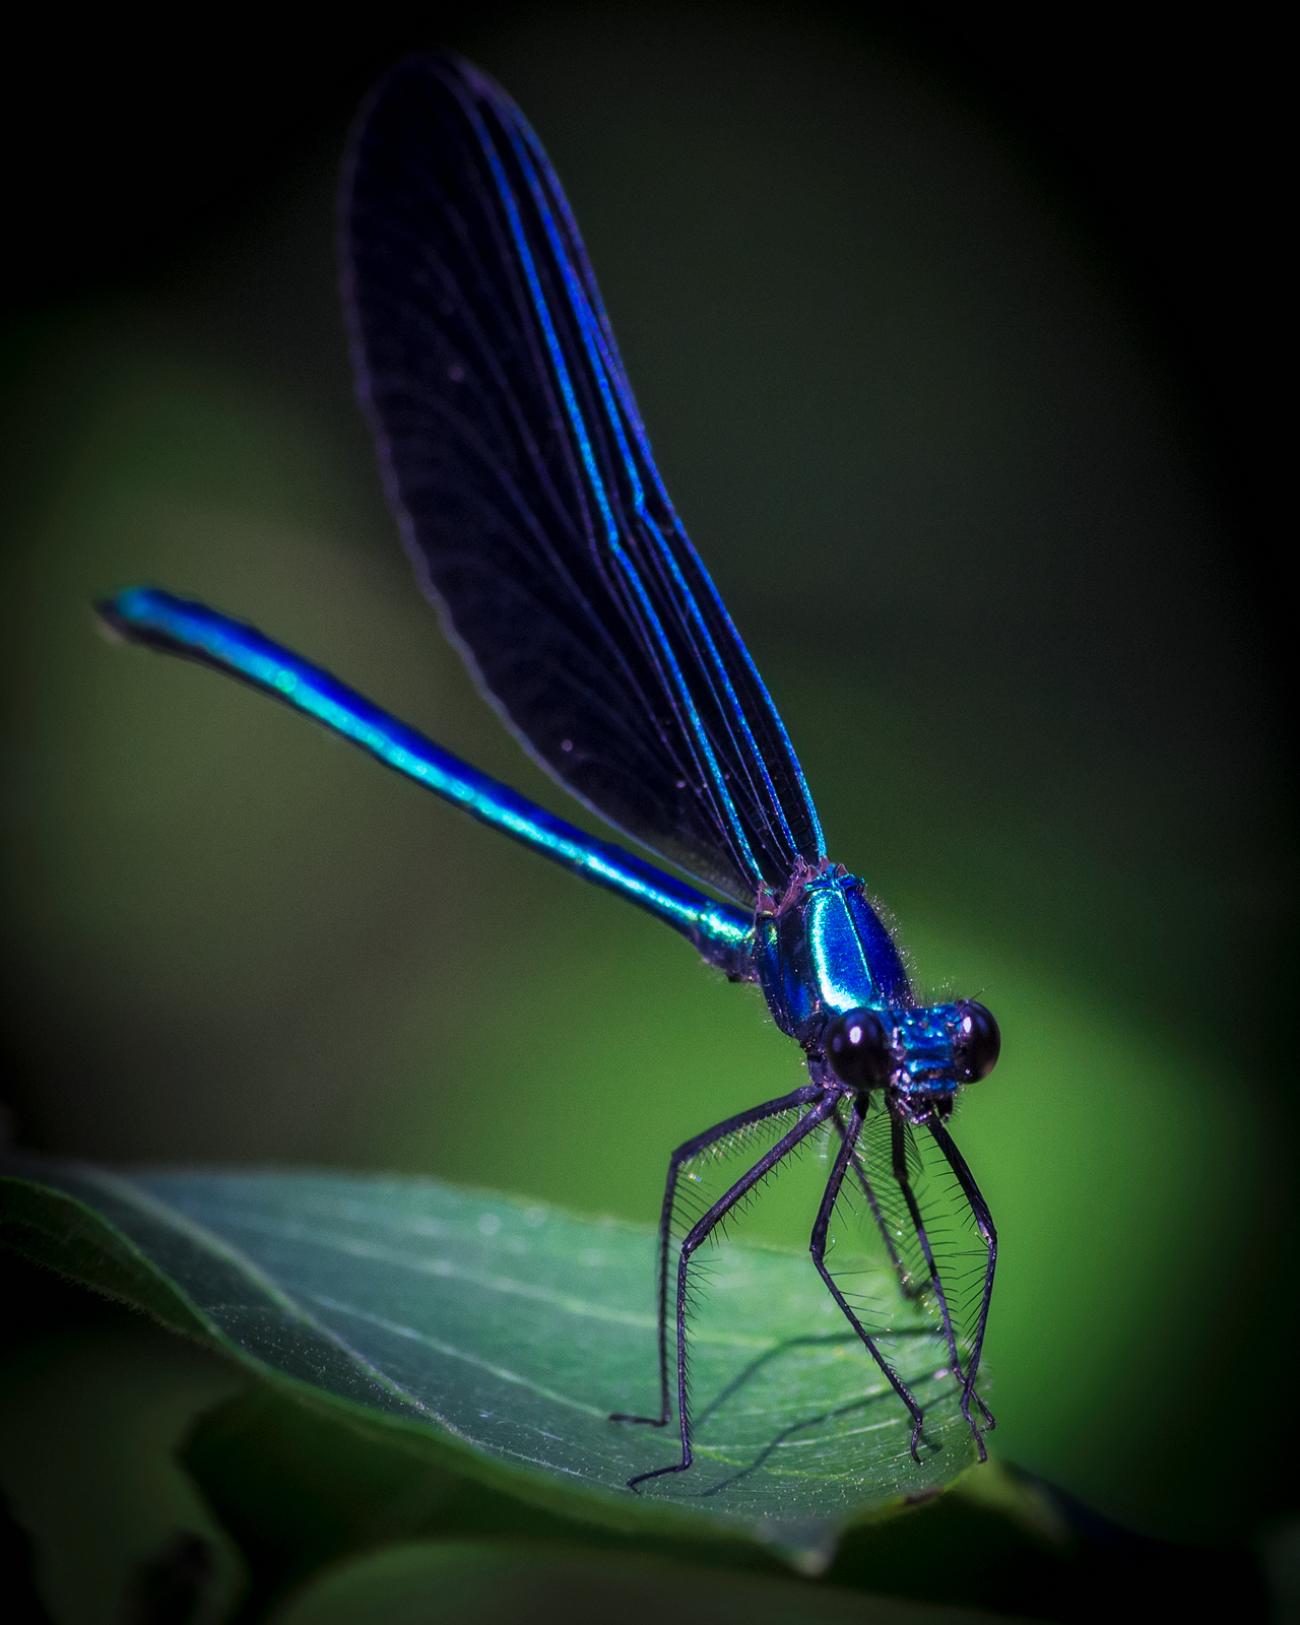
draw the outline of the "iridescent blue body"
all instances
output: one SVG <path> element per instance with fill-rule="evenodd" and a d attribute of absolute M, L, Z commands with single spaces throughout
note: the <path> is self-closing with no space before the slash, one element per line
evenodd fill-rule
<path fill-rule="evenodd" d="M 959 1005 L 916 1006 L 900 953 L 859 878 L 828 862 L 797 877 L 783 902 L 746 916 L 611 843 L 603 842 L 532 803 L 385 713 L 337 679 L 251 628 L 198 603 L 186 602 L 156 588 L 131 588 L 100 607 L 105 620 L 132 639 L 194 659 L 235 675 L 334 730 L 396 771 L 551 860 L 657 916 L 691 941 L 703 958 L 735 980 L 758 982 L 777 1027 L 804 1045 L 815 1082 L 826 1077 L 820 1039 L 829 1017 L 868 1007 L 890 1018 L 899 1052 L 897 1082 L 900 1098 L 924 1116 L 932 1106 L 944 1108 L 957 1089 L 952 1073 L 952 1037 L 961 1014 Z"/>
<path fill-rule="evenodd" d="M 671 1155 L 659 1234 L 659 1414 L 614 1418 L 665 1426 L 677 1409 L 681 1459 L 634 1476 L 631 1487 L 692 1465 L 686 1358 L 688 1281 L 697 1248 L 801 1143 L 821 1133 L 837 1148 L 809 1240 L 812 1260 L 832 1297 L 912 1419 L 911 1455 L 924 1443 L 922 1407 L 887 1358 L 892 1321 L 850 1296 L 831 1257 L 831 1228 L 865 1213 L 865 1235 L 903 1304 L 930 1306 L 939 1376 L 951 1376 L 980 1457 L 992 1419 L 975 1390 L 998 1250 L 990 1212 L 945 1126 L 960 1088 L 991 1070 L 1000 1043 L 992 1016 L 972 1000 L 919 1004 L 895 942 L 860 879 L 830 861 L 808 786 L 779 713 L 663 487 L 572 214 L 538 140 L 508 96 L 470 63 L 442 54 L 401 63 L 372 93 L 352 134 L 341 199 L 342 282 L 360 398 L 370 420 L 390 501 L 424 586 L 481 685 L 529 752 L 588 809 L 688 875 L 697 885 L 554 816 L 387 714 L 337 679 L 238 620 L 151 587 L 131 588 L 100 607 L 106 621 L 130 640 L 203 662 L 252 684 L 363 748 L 383 764 L 562 867 L 666 922 L 733 981 L 757 983 L 777 1026 L 803 1047 L 809 1083 L 715 1125 Z M 702 1213 L 682 1215 L 682 1185 L 694 1164 L 759 1133 L 774 1143 Z M 935 1191 L 955 1196 L 981 1243 L 974 1290 L 949 1291 L 966 1266 Z M 670 1332 L 675 1324 L 676 1383 L 670 1381 Z"/>
<path fill-rule="evenodd" d="M 859 878 L 830 863 L 796 881 L 784 906 L 756 918 L 753 951 L 754 971 L 777 1027 L 804 1045 L 813 1081 L 834 1087 L 834 1074 L 826 1065 L 821 1042 L 829 1018 L 865 1008 L 878 1013 L 888 1029 L 895 1065 L 891 1082 L 900 1104 L 921 1121 L 934 1111 L 946 1114 L 959 1086 L 954 1057 L 966 1008 L 960 1001 L 927 1006 L 916 1005 L 899 951 Z"/>
<path fill-rule="evenodd" d="M 867 1006 L 882 1011 L 908 1008 L 913 1003 L 907 975 L 894 942 L 867 897 L 862 881 L 837 866 L 828 865 L 800 879 L 784 904 L 757 920 L 755 949 L 756 973 L 775 1023 L 787 1034 L 801 1040 L 811 1036 L 832 1015 Z"/>

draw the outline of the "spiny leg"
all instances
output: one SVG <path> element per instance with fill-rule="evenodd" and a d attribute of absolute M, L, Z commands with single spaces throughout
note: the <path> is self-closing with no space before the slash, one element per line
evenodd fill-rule
<path fill-rule="evenodd" d="M 826 1242 L 831 1216 L 861 1129 L 862 1113 L 855 1101 L 852 1108 L 849 1126 L 843 1135 L 840 1149 L 825 1188 L 810 1241 L 810 1250 L 816 1267 L 832 1296 L 911 1415 L 913 1424 L 910 1448 L 913 1459 L 919 1464 L 918 1446 L 922 1435 L 923 1413 L 914 1396 L 885 1359 L 836 1284 L 825 1262 Z"/>
<path fill-rule="evenodd" d="M 949 1356 L 957 1379 L 962 1385 L 962 1410 L 975 1440 L 981 1461 L 988 1459 L 982 1432 L 968 1413 L 972 1396 L 989 1428 L 995 1425 L 994 1418 L 977 1394 L 967 1384 L 957 1344 L 946 1294 L 907 1165 L 906 1126 L 901 1117 L 891 1115 L 891 1159 L 893 1176 L 903 1195 L 928 1270 L 930 1283 L 939 1309 Z"/>
<path fill-rule="evenodd" d="M 658 1477 L 686 1471 L 692 1464 L 685 1351 L 686 1344 L 687 1272 L 690 1258 L 725 1216 L 792 1150 L 834 1110 L 835 1098 L 812 1087 L 789 1097 L 793 1102 L 821 1095 L 821 1099 L 756 1163 L 719 1198 L 694 1225 L 683 1240 L 679 1254 L 676 1301 L 677 1343 L 678 1412 L 682 1453 L 681 1461 L 639 1474 L 628 1480 L 628 1488 L 635 1490 L 639 1484 Z"/>
<path fill-rule="evenodd" d="M 727 1119 L 680 1145 L 670 1158 L 658 1234 L 658 1346 L 661 1404 L 660 1415 L 655 1417 L 615 1412 L 609 1420 L 655 1426 L 666 1426 L 671 1414 L 670 1388 L 668 1362 L 668 1267 L 672 1220 L 680 1171 L 685 1164 L 729 1135 L 820 1097 L 822 1092 L 809 1084 L 795 1091 Z"/>
<path fill-rule="evenodd" d="M 866 1201 L 891 1264 L 898 1278 L 900 1289 L 909 1300 L 919 1297 L 924 1288 L 912 1280 L 906 1264 L 899 1252 L 873 1186 L 858 1156 L 850 1151 L 851 1165 L 858 1188 Z M 833 1120 L 842 1142 L 848 1138 L 848 1132 L 839 1113 L 835 1112 Z"/>
<path fill-rule="evenodd" d="M 975 1382 L 980 1361 L 990 1305 L 997 1259 L 997 1235 L 988 1206 L 967 1164 L 945 1127 L 933 1118 L 928 1125 L 933 1138 L 952 1169 L 970 1205 L 978 1229 L 987 1249 L 981 1304 L 965 1372 L 961 1408 L 967 1423 L 978 1436 L 978 1430 L 970 1414 L 971 1400 L 976 1399 L 992 1427 L 992 1419 L 975 1392 Z M 981 1458 L 985 1453 L 980 1439 Z"/>

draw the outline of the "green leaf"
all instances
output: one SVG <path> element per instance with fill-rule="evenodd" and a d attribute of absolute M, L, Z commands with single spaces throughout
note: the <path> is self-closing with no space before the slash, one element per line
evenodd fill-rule
<path fill-rule="evenodd" d="M 841 1321 L 804 1253 L 727 1243 L 711 1266 L 710 1297 L 726 1310 L 698 1327 L 691 1346 L 697 1466 L 630 1494 L 627 1477 L 675 1459 L 673 1431 L 612 1424 L 610 1411 L 651 1407 L 655 1394 L 651 1231 L 606 1219 L 581 1218 L 542 1204 L 425 1181 L 315 1174 L 139 1170 L 123 1175 L 77 1165 L 29 1163 L 0 1183 L 0 1236 L 33 1259 L 145 1310 L 292 1385 L 303 1399 L 342 1407 L 354 1423 L 397 1432 L 446 1466 L 556 1511 L 626 1529 L 757 1541 L 812 1571 L 824 1567 L 842 1529 L 939 1491 L 974 1459 L 951 1379 L 935 1374 L 932 1343 L 922 1337 L 902 1375 L 927 1405 L 927 1443 L 919 1466 L 910 1459 L 907 1414 Z"/>

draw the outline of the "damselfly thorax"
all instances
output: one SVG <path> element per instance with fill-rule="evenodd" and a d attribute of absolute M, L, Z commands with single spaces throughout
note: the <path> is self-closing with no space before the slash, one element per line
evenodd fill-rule
<path fill-rule="evenodd" d="M 798 880 L 773 911 L 756 916 L 754 970 L 776 1024 L 805 1048 L 811 1080 L 825 1088 L 858 1093 L 866 1106 L 872 1092 L 919 1124 L 950 1113 L 959 1087 L 988 1075 L 997 1059 L 1001 1041 L 991 1012 L 974 1000 L 956 1000 L 930 1005 L 916 1004 L 902 959 L 878 909 L 868 899 L 862 880 L 829 862 Z"/>

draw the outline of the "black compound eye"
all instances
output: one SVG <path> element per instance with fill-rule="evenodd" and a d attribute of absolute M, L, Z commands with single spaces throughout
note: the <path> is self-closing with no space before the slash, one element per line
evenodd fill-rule
<path fill-rule="evenodd" d="M 890 1031 L 877 1013 L 869 1008 L 860 1008 L 835 1017 L 826 1028 L 823 1041 L 826 1058 L 839 1081 L 850 1088 L 861 1090 L 887 1082 L 895 1067 Z"/>
<path fill-rule="evenodd" d="M 963 1002 L 955 1045 L 962 1081 L 970 1082 L 982 1079 L 992 1071 L 999 1057 L 1001 1044 L 1000 1032 L 994 1017 L 986 1007 L 975 1001 Z"/>

